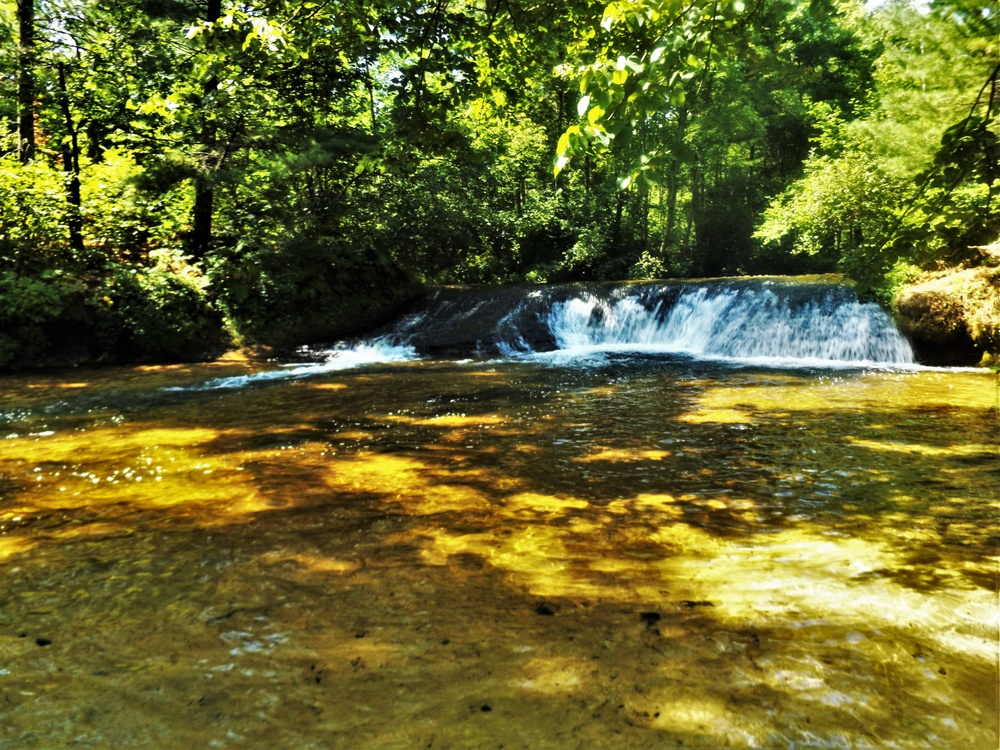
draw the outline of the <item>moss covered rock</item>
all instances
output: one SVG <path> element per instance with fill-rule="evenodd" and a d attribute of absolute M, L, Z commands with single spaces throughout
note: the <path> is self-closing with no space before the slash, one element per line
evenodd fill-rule
<path fill-rule="evenodd" d="M 925 272 L 914 283 L 903 288 L 898 294 L 895 301 L 902 331 L 911 338 L 919 360 L 935 364 L 986 364 L 1000 358 L 1000 267 L 991 264 L 976 267 Z M 986 264 L 993 258 L 1000 260 L 1000 244 L 983 248 Z"/>

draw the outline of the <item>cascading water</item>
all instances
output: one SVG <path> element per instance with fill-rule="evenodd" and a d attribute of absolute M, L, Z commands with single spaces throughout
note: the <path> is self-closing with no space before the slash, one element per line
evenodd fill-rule
<path fill-rule="evenodd" d="M 804 282 L 793 278 L 756 278 L 682 282 L 638 282 L 613 284 L 483 287 L 445 287 L 433 289 L 406 315 L 366 340 L 305 351 L 316 361 L 240 378 L 225 378 L 205 384 L 205 388 L 238 387 L 254 381 L 305 377 L 334 370 L 427 357 L 463 358 L 484 357 L 592 356 L 596 352 L 636 352 L 784 366 L 911 366 L 913 351 L 885 312 L 875 304 L 860 302 L 851 287 L 825 280 Z"/>
<path fill-rule="evenodd" d="M 554 304 L 546 320 L 560 349 L 631 349 L 740 360 L 772 360 L 812 362 L 908 364 L 913 362 L 912 350 L 885 313 L 875 304 L 863 304 L 841 287 L 827 287 L 817 291 L 814 297 L 799 300 L 768 287 L 697 286 L 683 290 L 671 305 L 662 299 L 648 308 L 635 295 L 607 301 L 589 294 Z"/>
<path fill-rule="evenodd" d="M 911 365 L 913 352 L 888 315 L 874 303 L 861 303 L 851 288 L 828 281 L 805 283 L 792 279 L 726 279 L 701 282 L 645 282 L 610 285 L 560 285 L 540 288 L 472 289 L 439 289 L 425 303 L 418 314 L 397 325 L 390 335 L 427 355 L 466 356 L 525 356 L 554 352 L 577 354 L 599 351 L 630 351 L 745 361 L 765 360 L 785 364 L 848 364 Z"/>

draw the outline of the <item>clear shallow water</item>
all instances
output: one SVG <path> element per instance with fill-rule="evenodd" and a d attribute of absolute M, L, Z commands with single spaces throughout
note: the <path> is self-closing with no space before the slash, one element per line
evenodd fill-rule
<path fill-rule="evenodd" d="M 763 369 L 610 352 L 585 367 L 550 361 L 408 361 L 253 382 L 246 388 L 171 391 L 253 373 L 247 365 L 131 369 L 0 380 L 0 747 L 622 747 L 809 747 L 994 748 L 997 743 L 997 564 L 1000 445 L 995 376 L 983 373 Z"/>

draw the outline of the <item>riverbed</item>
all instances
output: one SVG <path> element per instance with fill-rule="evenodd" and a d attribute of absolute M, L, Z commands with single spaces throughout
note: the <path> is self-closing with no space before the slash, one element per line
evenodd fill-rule
<path fill-rule="evenodd" d="M 283 377 L 281 363 L 118 368 L 2 378 L 0 402 L 0 747 L 538 748 L 833 747 L 994 749 L 997 745 L 998 569 L 1000 450 L 996 377 L 990 373 L 918 369 L 767 367 L 613 352 L 590 360 L 416 360 Z M 278 376 L 224 389 L 204 386 L 264 369 Z"/>

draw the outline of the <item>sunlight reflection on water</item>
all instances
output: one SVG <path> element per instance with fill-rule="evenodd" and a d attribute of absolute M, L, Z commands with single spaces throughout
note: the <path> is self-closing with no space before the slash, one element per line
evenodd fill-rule
<path fill-rule="evenodd" d="M 0 625 L 1 745 L 194 746 L 399 747 L 668 747 L 996 747 L 998 487 L 1000 439 L 991 377 L 980 373 L 769 370 L 623 356 L 583 369 L 525 362 L 393 363 L 234 390 L 167 391 L 214 378 L 209 368 L 111 372 L 40 389 L 10 378 L 0 413 L 0 566 L 7 586 Z"/>

